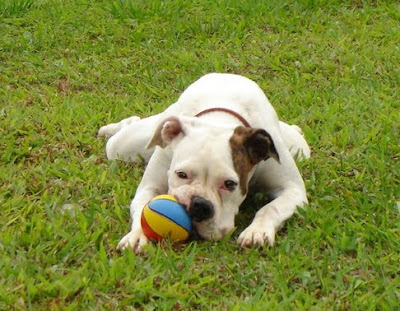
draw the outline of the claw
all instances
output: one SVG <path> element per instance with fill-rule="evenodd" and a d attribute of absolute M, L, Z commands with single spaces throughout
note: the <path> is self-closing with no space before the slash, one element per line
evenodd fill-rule
<path fill-rule="evenodd" d="M 245 247 L 254 247 L 258 246 L 259 247 L 264 245 L 268 243 L 271 246 L 273 246 L 275 238 L 275 230 L 270 227 L 258 228 L 255 226 L 250 226 L 242 232 L 239 237 L 237 242 L 240 246 Z"/>
<path fill-rule="evenodd" d="M 130 232 L 121 239 L 117 247 L 118 250 L 122 250 L 131 249 L 137 254 L 140 254 L 144 252 L 144 246 L 148 244 L 149 242 L 148 238 L 145 236 L 141 230 L 135 230 L 137 231 L 132 231 Z"/>

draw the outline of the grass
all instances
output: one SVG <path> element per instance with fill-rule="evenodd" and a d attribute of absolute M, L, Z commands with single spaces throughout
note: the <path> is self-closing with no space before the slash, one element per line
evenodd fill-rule
<path fill-rule="evenodd" d="M 0 203 L 0 309 L 32 310 L 173 309 L 260 310 L 397 310 L 400 302 L 400 161 L 399 27 L 400 8 L 396 1 L 250 1 L 238 0 L 200 1 L 69 0 L 21 1 L 0 2 Z M 114 247 L 129 228 L 129 204 L 143 171 L 143 166 L 107 161 L 104 156 L 104 142 L 94 137 L 99 126 L 133 115 L 145 116 L 162 110 L 175 100 L 186 86 L 205 73 L 214 71 L 242 74 L 258 82 L 271 100 L 282 119 L 301 126 L 313 150 L 312 159 L 299 164 L 307 185 L 310 204 L 290 220 L 278 234 L 275 248 L 239 249 L 234 239 L 251 219 L 260 201 L 259 197 L 248 199 L 237 221 L 238 229 L 223 242 L 202 242 L 179 246 L 164 244 L 149 248 L 147 257 L 138 257 L 130 252 L 118 253 Z"/>

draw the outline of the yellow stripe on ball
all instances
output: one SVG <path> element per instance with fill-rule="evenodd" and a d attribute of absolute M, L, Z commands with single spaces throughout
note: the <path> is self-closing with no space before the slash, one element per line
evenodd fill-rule
<path fill-rule="evenodd" d="M 176 198 L 172 195 L 166 194 L 161 194 L 163 195 L 158 195 L 154 197 L 151 201 L 153 201 L 161 199 L 170 200 L 176 202 L 178 202 Z"/>
<path fill-rule="evenodd" d="M 189 236 L 189 232 L 182 227 L 166 217 L 152 210 L 146 205 L 143 210 L 143 214 L 150 228 L 157 234 L 165 238 L 167 237 L 173 241 L 182 241 L 186 240 Z M 169 195 L 163 195 L 163 198 L 167 197 Z M 176 198 L 174 201 L 176 202 Z"/>

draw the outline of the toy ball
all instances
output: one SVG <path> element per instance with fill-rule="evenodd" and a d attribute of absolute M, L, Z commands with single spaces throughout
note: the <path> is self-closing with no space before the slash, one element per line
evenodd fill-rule
<path fill-rule="evenodd" d="M 165 238 L 168 238 L 172 241 L 183 241 L 187 240 L 192 229 L 191 219 L 182 205 L 180 205 L 175 197 L 171 195 L 158 195 L 145 205 L 141 217 L 141 224 L 144 234 L 150 239 L 160 241 Z"/>

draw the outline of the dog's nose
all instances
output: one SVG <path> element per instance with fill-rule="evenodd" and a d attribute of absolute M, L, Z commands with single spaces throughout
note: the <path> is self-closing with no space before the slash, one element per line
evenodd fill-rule
<path fill-rule="evenodd" d="M 199 222 L 212 218 L 214 215 L 214 209 L 213 204 L 209 201 L 203 198 L 199 197 L 193 197 L 191 201 L 191 204 L 189 210 L 189 214 L 192 219 L 197 222 Z"/>

